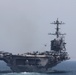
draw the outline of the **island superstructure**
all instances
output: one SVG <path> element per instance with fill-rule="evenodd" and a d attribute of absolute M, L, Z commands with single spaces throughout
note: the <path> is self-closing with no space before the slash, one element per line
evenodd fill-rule
<path fill-rule="evenodd" d="M 55 24 L 56 26 L 56 32 L 54 33 L 49 33 L 49 35 L 55 35 L 56 36 L 52 41 L 51 39 L 51 43 L 50 50 L 49 51 L 41 52 L 37 52 L 39 51 L 33 52 L 34 53 L 29 52 L 22 54 L 15 55 L 11 53 L 7 52 L 0 51 L 0 60 L 4 60 L 11 69 L 13 72 L 48 72 L 49 69 L 55 66 L 63 61 L 70 59 L 69 58 L 68 53 L 66 51 L 66 46 L 65 48 L 66 42 L 65 44 L 64 35 L 66 34 L 61 34 L 59 30 L 59 28 L 60 30 L 59 25 L 65 24 L 61 21 L 60 23 L 58 20 L 58 19 L 52 23 L 50 24 Z"/>

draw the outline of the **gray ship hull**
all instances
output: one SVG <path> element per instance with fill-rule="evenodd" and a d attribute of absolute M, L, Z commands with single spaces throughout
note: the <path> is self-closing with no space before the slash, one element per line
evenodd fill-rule
<path fill-rule="evenodd" d="M 46 67 L 41 67 L 41 68 L 36 66 L 24 65 L 12 66 L 11 64 L 10 68 L 12 69 L 12 72 L 37 72 L 41 73 L 48 72 L 50 68 L 50 72 L 52 68 L 50 65 L 49 69 L 44 68 Z M 57 64 L 54 64 L 55 67 Z"/>
<path fill-rule="evenodd" d="M 5 53 L 2 53 L 0 57 L 0 60 L 4 60 L 13 72 L 46 72 L 51 68 L 55 66 L 65 60 L 68 60 L 69 59 L 67 53 L 66 52 L 60 53 L 56 53 L 58 54 L 51 52 L 47 52 L 50 54 L 40 54 L 34 55 L 36 54 L 26 55 L 15 55 L 9 54 L 9 55 Z"/>
<path fill-rule="evenodd" d="M 4 60 L 11 69 L 13 72 L 46 72 L 50 69 L 48 68 L 51 68 L 55 66 L 61 62 L 69 59 L 68 54 L 66 51 L 66 49 L 65 44 L 66 44 L 63 36 L 64 34 L 61 34 L 59 31 L 60 28 L 59 27 L 60 24 L 65 24 L 63 23 L 58 21 L 58 18 L 55 22 L 54 20 L 54 23 L 51 23 L 56 25 L 56 32 L 53 34 L 49 33 L 52 35 L 56 35 L 56 38 L 52 40 L 51 41 L 51 47 L 50 45 L 51 50 L 49 51 L 41 52 L 37 52 L 39 51 L 31 53 L 29 52 L 22 54 L 15 55 L 11 53 L 6 52 L 2 52 L 1 50 L 0 55 L 0 60 Z M 60 36 L 62 35 L 62 37 Z"/>

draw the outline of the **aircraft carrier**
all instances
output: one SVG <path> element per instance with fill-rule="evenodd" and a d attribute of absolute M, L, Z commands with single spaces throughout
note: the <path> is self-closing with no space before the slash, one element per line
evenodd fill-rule
<path fill-rule="evenodd" d="M 54 33 L 49 33 L 49 35 L 55 35 L 56 37 L 52 40 L 51 41 L 50 50 L 49 51 L 41 52 L 35 51 L 37 52 L 30 53 L 32 52 L 26 52 L 28 53 L 14 55 L 14 54 L 7 52 L 0 51 L 0 60 L 1 60 L 5 61 L 12 71 L 13 72 L 48 72 L 50 68 L 54 67 L 55 66 L 63 61 L 70 59 L 69 58 L 67 51 L 66 53 L 66 49 L 65 45 L 66 45 L 64 37 L 65 34 L 61 34 L 59 30 L 59 28 L 60 30 L 59 25 L 64 24 L 62 21 L 60 23 L 59 20 L 58 19 L 52 23 L 50 23 L 56 25 L 56 32 Z"/>

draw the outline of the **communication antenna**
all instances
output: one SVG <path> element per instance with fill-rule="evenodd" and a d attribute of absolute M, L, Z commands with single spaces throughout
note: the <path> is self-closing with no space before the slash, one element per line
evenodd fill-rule
<path fill-rule="evenodd" d="M 65 24 L 65 23 L 61 21 L 61 22 L 58 21 L 58 17 L 57 20 L 52 23 L 49 24 L 53 24 L 56 25 L 56 29 L 55 27 L 56 31 L 55 33 L 49 33 L 49 35 L 56 35 L 57 38 L 59 38 L 59 35 L 67 35 L 65 34 L 66 33 L 62 34 L 59 32 L 59 28 L 60 30 L 59 25 L 64 24 Z"/>

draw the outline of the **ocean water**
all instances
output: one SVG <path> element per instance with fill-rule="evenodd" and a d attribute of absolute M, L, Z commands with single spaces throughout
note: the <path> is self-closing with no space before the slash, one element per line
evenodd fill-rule
<path fill-rule="evenodd" d="M 28 72 L 14 73 L 0 73 L 0 75 L 76 75 L 76 61 L 67 61 L 63 62 L 54 67 L 53 70 L 57 70 L 55 72 L 45 73 L 37 73 L 31 72 L 33 73 Z M 1 61 L 0 62 L 0 71 L 3 71 L 8 70 L 6 71 L 10 70 L 10 69 L 5 62 Z"/>

